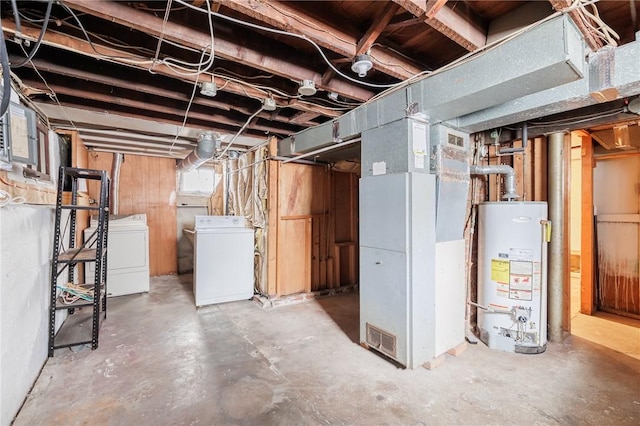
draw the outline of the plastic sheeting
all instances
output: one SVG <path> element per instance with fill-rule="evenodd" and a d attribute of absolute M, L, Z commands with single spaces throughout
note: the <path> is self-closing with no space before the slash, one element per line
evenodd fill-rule
<path fill-rule="evenodd" d="M 220 184 L 216 186 L 210 199 L 209 210 L 211 215 L 223 215 L 244 216 L 254 231 L 255 240 L 254 255 L 255 287 L 259 293 L 266 293 L 267 281 L 267 273 L 266 250 L 267 245 L 266 234 L 266 213 L 268 184 L 267 179 L 267 170 L 268 146 L 263 145 L 255 150 L 242 153 L 238 158 L 230 158 L 217 165 L 216 174 L 221 174 Z"/>

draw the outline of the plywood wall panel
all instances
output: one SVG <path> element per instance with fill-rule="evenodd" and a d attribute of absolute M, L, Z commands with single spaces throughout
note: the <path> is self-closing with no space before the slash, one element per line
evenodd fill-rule
<path fill-rule="evenodd" d="M 302 219 L 282 220 L 279 225 L 279 242 L 277 256 L 277 271 L 278 293 L 284 295 L 311 291 L 311 218 L 306 219 Z"/>
<path fill-rule="evenodd" d="M 126 155 L 120 171 L 119 214 L 125 214 L 146 213 L 149 230 L 149 238 L 150 272 L 151 276 L 177 273 L 177 214 L 175 202 L 176 190 L 176 175 L 175 160 L 156 157 Z M 89 160 L 89 168 L 111 171 L 111 166 L 113 155 L 109 153 L 91 153 Z M 90 186 L 90 194 L 93 199 L 97 194 L 96 186 Z"/>
<path fill-rule="evenodd" d="M 280 217 L 292 217 L 323 214 L 327 201 L 323 195 L 328 176 L 326 167 L 322 166 L 313 166 L 302 164 L 287 163 L 280 165 L 279 188 L 279 192 L 281 196 L 279 200 L 279 209 Z"/>

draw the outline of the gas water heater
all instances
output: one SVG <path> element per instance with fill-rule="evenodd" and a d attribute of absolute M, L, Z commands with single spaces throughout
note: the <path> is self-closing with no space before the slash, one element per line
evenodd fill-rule
<path fill-rule="evenodd" d="M 478 325 L 481 340 L 491 348 L 508 352 L 535 354 L 545 352 L 547 339 L 547 245 L 550 235 L 550 224 L 547 220 L 547 204 L 543 202 L 487 202 L 479 205 L 478 228 L 478 306 Z"/>

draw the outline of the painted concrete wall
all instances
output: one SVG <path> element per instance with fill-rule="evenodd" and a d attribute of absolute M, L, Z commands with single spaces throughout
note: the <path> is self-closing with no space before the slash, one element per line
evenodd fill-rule
<path fill-rule="evenodd" d="M 10 205 L 0 208 L 0 402 L 0 425 L 5 426 L 10 424 L 47 359 L 49 286 L 50 261 L 52 248 L 55 208 L 51 206 Z"/>

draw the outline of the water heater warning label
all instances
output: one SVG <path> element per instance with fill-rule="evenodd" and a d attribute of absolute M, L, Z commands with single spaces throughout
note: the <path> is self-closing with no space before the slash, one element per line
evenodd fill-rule
<path fill-rule="evenodd" d="M 509 274 L 510 268 L 508 260 L 498 259 L 491 259 L 491 280 L 498 283 L 509 284 Z"/>
<path fill-rule="evenodd" d="M 534 271 L 533 262 L 527 261 L 517 261 L 511 260 L 510 265 L 509 294 L 509 299 L 521 300 L 525 300 L 529 301 L 532 300 L 532 296 L 534 280 Z"/>

